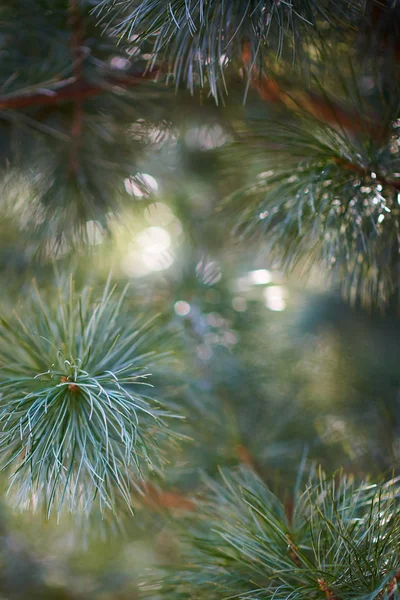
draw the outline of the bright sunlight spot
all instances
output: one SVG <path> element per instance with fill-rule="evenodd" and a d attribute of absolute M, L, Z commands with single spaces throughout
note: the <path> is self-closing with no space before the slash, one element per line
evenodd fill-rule
<path fill-rule="evenodd" d="M 263 293 L 266 307 L 270 310 L 275 311 L 284 311 L 286 307 L 286 303 L 285 299 L 286 295 L 286 289 L 282 286 L 269 286 L 264 289 Z"/>

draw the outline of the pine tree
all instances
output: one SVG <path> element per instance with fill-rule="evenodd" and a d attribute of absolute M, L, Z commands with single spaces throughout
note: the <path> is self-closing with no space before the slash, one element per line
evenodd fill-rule
<path fill-rule="evenodd" d="M 382 600 L 399 596 L 398 436 L 400 431 L 398 355 L 400 170 L 399 3 L 380 0 L 32 0 L 9 0 L 0 7 L 0 183 L 1 189 L 0 466 L 4 474 L 4 505 L 23 508 L 20 527 L 27 530 L 26 515 L 40 525 L 49 520 L 53 537 L 68 529 L 109 564 L 112 552 L 125 552 L 120 529 L 148 552 L 138 568 L 140 575 L 127 593 L 145 598 L 358 599 Z M 0 572 L 0 593 L 10 598 L 37 597 L 98 598 L 125 592 L 98 577 L 87 593 L 67 578 L 56 590 L 42 566 L 35 580 L 28 576 L 30 590 L 14 585 L 11 566 Z M 33 555 L 13 551 L 11 560 L 32 571 Z M 5 554 L 10 535 L 4 517 L 0 545 Z M 164 539 L 164 551 L 156 555 L 154 539 Z M 299 317 L 299 297 L 309 304 Z M 100 551 L 98 533 L 106 540 Z"/>

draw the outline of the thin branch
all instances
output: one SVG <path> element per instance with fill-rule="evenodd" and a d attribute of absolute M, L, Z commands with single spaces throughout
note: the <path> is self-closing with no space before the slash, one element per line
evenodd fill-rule
<path fill-rule="evenodd" d="M 269 103 L 280 103 L 292 110 L 301 109 L 318 120 L 333 127 L 339 127 L 349 132 L 357 133 L 366 131 L 366 125 L 365 121 L 361 119 L 358 113 L 343 108 L 319 96 L 313 92 L 309 91 L 305 93 L 290 93 L 285 90 L 273 79 L 267 76 L 264 71 L 260 72 L 252 63 L 251 58 L 251 54 L 249 46 L 245 45 L 242 52 L 242 59 L 251 76 L 251 86 L 256 89 L 261 99 Z M 372 115 L 370 115 L 370 123 L 368 127 L 369 131 L 375 134 L 381 133 L 381 126 L 378 130 L 378 124 Z"/>
<path fill-rule="evenodd" d="M 289 534 L 286 535 L 286 536 L 288 543 L 289 555 L 291 559 L 295 564 L 296 566 L 300 568 L 301 566 L 301 562 L 298 553 L 297 547 L 296 545 Z"/>
<path fill-rule="evenodd" d="M 140 84 L 143 79 L 149 78 L 143 73 L 132 76 L 127 75 L 123 76 L 108 76 L 102 84 L 96 84 L 83 81 L 71 81 L 71 79 L 67 79 L 58 83 L 57 87 L 57 91 L 40 89 L 34 93 L 0 97 L 0 111 L 25 109 L 35 106 L 48 106 L 71 102 L 97 96 L 111 91 L 115 88 L 126 88 L 133 87 Z"/>
<path fill-rule="evenodd" d="M 171 510 L 175 509 L 189 511 L 191 512 L 195 510 L 195 502 L 178 491 L 169 491 L 161 490 L 149 483 L 144 484 L 144 497 L 141 499 L 144 504 L 154 508 L 158 508 Z"/>
<path fill-rule="evenodd" d="M 390 581 L 386 589 L 381 591 L 378 596 L 379 600 L 383 598 L 387 598 L 391 599 L 394 598 L 395 594 L 396 593 L 398 589 L 398 585 L 400 581 L 400 572 L 399 572 L 395 574 L 395 575 Z"/>
<path fill-rule="evenodd" d="M 337 164 L 342 166 L 347 169 L 363 176 L 369 175 L 371 171 L 359 165 L 355 164 L 348 160 L 342 157 L 335 157 L 331 160 Z M 375 183 L 381 184 L 382 186 L 386 186 L 391 187 L 396 190 L 400 192 L 400 181 L 396 181 L 391 179 L 386 178 L 385 176 L 378 172 L 377 171 L 375 179 Z"/>
<path fill-rule="evenodd" d="M 323 579 L 318 579 L 318 582 L 320 590 L 324 592 L 326 596 L 327 600 L 339 600 L 332 592 Z"/>
<path fill-rule="evenodd" d="M 264 480 L 265 475 L 263 472 L 264 470 L 252 454 L 251 454 L 249 449 L 243 444 L 239 444 L 236 448 L 236 454 L 242 464 L 252 469 L 260 478 Z"/>

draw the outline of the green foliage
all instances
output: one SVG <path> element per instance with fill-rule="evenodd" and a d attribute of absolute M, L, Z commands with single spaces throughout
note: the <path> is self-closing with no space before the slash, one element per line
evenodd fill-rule
<path fill-rule="evenodd" d="M 76 291 L 71 279 L 43 295 L 34 284 L 27 292 L 27 300 L 11 314 L 2 316 L 0 351 L 2 405 L 0 413 L 1 427 L 1 466 L 11 471 L 11 486 L 22 504 L 44 505 L 48 516 L 54 504 L 60 511 L 65 503 L 71 510 L 79 507 L 89 511 L 93 502 L 97 497 L 101 509 L 113 508 L 118 497 L 122 497 L 131 507 L 133 489 L 137 489 L 145 471 L 159 470 L 161 463 L 159 444 L 168 435 L 165 419 L 168 415 L 159 402 L 151 398 L 146 390 L 150 386 L 148 365 L 156 359 L 157 341 L 153 324 L 131 315 L 122 308 L 126 291 L 117 296 L 116 289 L 108 284 L 99 298 L 88 286 Z"/>
<path fill-rule="evenodd" d="M 397 583 L 399 566 L 398 545 L 400 522 L 397 481 L 391 481 L 382 486 L 364 484 L 359 486 L 350 478 L 344 476 L 325 479 L 320 473 L 313 476 L 303 493 L 298 481 L 292 501 L 283 504 L 253 472 L 243 469 L 236 473 L 222 473 L 222 483 L 208 482 L 210 489 L 206 499 L 200 500 L 195 514 L 184 521 L 183 546 L 184 564 L 166 575 L 167 584 L 163 589 L 162 597 L 207 599 L 237 598 L 257 600 L 298 598 L 365 599 L 397 597 Z"/>
<path fill-rule="evenodd" d="M 136 36 L 147 41 L 154 40 L 154 61 L 165 62 L 178 84 L 182 79 L 193 92 L 197 84 L 209 86 L 212 94 L 216 99 L 227 91 L 224 72 L 226 67 L 232 60 L 242 62 L 243 43 L 248 44 L 252 63 L 260 71 L 264 55 L 283 55 L 292 58 L 306 46 L 311 36 L 319 34 L 318 22 L 322 21 L 329 25 L 331 18 L 337 24 L 340 18 L 362 11 L 362 2 L 353 2 L 351 7 L 347 0 L 333 3 L 328 0 L 299 0 L 295 2 L 277 2 L 273 0 L 257 0 L 224 2 L 220 0 L 175 0 L 168 2 L 161 0 L 145 0 L 141 2 L 134 0 L 103 0 L 99 5 L 104 12 L 103 21 L 109 20 L 109 13 L 113 16 L 112 24 L 116 32 L 130 38 Z"/>
<path fill-rule="evenodd" d="M 399 285 L 397 262 L 398 97 L 396 51 L 396 7 L 383 7 L 378 3 L 340 1 L 333 12 L 331 0 L 287 2 L 238 2 L 137 1 L 56 0 L 32 0 L 26 9 L 16 0 L 1 6 L 0 45 L 4 59 L 0 68 L 0 128 L 2 132 L 0 188 L 7 217 L 15 218 L 21 230 L 32 230 L 45 255 L 60 256 L 78 243 L 108 232 L 111 217 L 132 200 L 129 182 L 142 189 L 146 187 L 139 173 L 142 158 L 157 129 L 168 127 L 176 115 L 166 100 L 174 94 L 142 79 L 150 63 L 157 66 L 157 78 L 168 81 L 170 71 L 178 83 L 184 79 L 190 89 L 207 84 L 216 99 L 228 89 L 225 77 L 229 65 L 229 91 L 234 99 L 265 80 L 266 74 L 279 82 L 260 114 L 258 141 L 272 150 L 261 171 L 274 171 L 274 176 L 256 186 L 264 201 L 252 203 L 241 188 L 239 202 L 247 219 L 255 220 L 268 213 L 261 225 L 268 226 L 268 237 L 286 267 L 304 257 L 308 260 L 327 259 L 343 279 L 346 296 L 362 299 L 365 304 L 386 304 Z M 298 119 L 297 92 L 313 95 L 316 90 L 332 114 L 337 109 L 337 123 L 325 121 L 321 116 Z M 347 55 L 360 58 L 360 49 L 368 36 L 374 19 L 379 19 L 374 31 L 374 55 L 354 62 L 354 74 Z M 351 115 L 364 129 L 360 137 L 342 125 L 340 107 L 350 101 L 354 109 Z M 377 122 L 383 125 L 384 134 L 392 127 L 391 138 L 369 129 L 369 110 L 379 105 Z M 271 112 L 271 105 L 282 103 L 281 82 L 286 86 L 284 105 L 291 98 L 290 110 Z M 239 107 L 232 107 L 226 121 L 233 130 L 242 114 Z M 239 143 L 246 153 L 251 145 L 251 136 L 243 132 Z M 384 64 L 382 47 L 389 49 Z M 368 93 L 362 91 L 363 80 L 367 81 Z M 228 143 L 222 152 L 230 159 Z M 347 85 L 337 87 L 341 76 Z M 30 22 L 21 29 L 21 18 Z M 301 64 L 292 57 L 302 56 Z"/>
<path fill-rule="evenodd" d="M 107 229 L 109 215 L 118 213 L 131 199 L 124 186 L 124 179 L 131 179 L 141 188 L 144 182 L 137 178 L 138 162 L 143 155 L 146 138 L 143 134 L 149 121 L 153 124 L 162 118 L 162 110 L 154 105 L 155 87 L 143 78 L 146 62 L 139 56 L 133 57 L 113 35 L 103 35 L 91 10 L 95 3 L 88 1 L 79 2 L 35 0 L 24 6 L 18 0 L 5 3 L 0 9 L 0 50 L 3 58 L 0 70 L 0 129 L 2 140 L 0 155 L 0 187 L 4 204 L 19 222 L 35 230 L 44 242 L 65 246 L 88 238 L 86 223 L 95 220 L 100 228 Z M 140 118 L 140 131 L 137 123 Z"/>
<path fill-rule="evenodd" d="M 259 128 L 253 143 L 264 158 L 264 170 L 255 180 L 233 194 L 226 208 L 236 210 L 238 231 L 246 235 L 260 231 L 265 232 L 272 255 L 284 268 L 293 269 L 300 261 L 311 265 L 322 260 L 327 267 L 335 272 L 346 296 L 353 301 L 359 299 L 365 304 L 388 304 L 399 285 L 398 272 L 399 237 L 398 233 L 400 180 L 399 176 L 398 122 L 394 121 L 386 140 L 378 148 L 366 138 L 363 144 L 356 143 L 348 132 L 305 118 L 286 124 L 275 123 L 253 124 Z M 254 158 L 260 164 L 260 155 Z"/>
<path fill-rule="evenodd" d="M 239 137 L 240 171 L 244 171 L 263 159 L 262 173 L 273 171 L 273 176 L 260 178 L 235 194 L 239 208 L 234 229 L 241 231 L 244 220 L 247 233 L 257 221 L 265 230 L 272 253 L 286 269 L 303 261 L 309 264 L 323 260 L 342 282 L 346 297 L 370 305 L 387 306 L 398 288 L 398 146 L 398 52 L 396 39 L 398 8 L 377 2 L 340 2 L 333 5 L 329 1 L 263 2 L 201 2 L 145 0 L 141 2 L 104 0 L 95 8 L 104 23 L 112 19 L 112 30 L 129 44 L 154 43 L 151 65 L 172 75 L 178 84 L 183 80 L 192 92 L 205 85 L 216 99 L 240 88 L 246 95 L 250 87 L 258 88 L 264 104 L 255 109 L 252 98 Z M 249 152 L 253 144 L 251 120 L 255 111 L 259 112 L 255 153 Z M 227 143 L 220 153 L 236 170 L 237 164 Z M 240 113 L 232 111 L 228 125 L 229 132 L 236 129 Z"/>
<path fill-rule="evenodd" d="M 353 303 L 387 308 L 399 286 L 400 169 L 398 7 L 383 1 L 280 0 L 10 0 L 0 6 L 0 166 L 2 282 L 14 311 L 3 301 L 0 322 L 0 466 L 9 478 L 11 503 L 60 517 L 59 539 L 44 550 L 47 556 L 67 538 L 94 546 L 93 537 L 115 533 L 123 520 L 130 546 L 119 537 L 93 549 L 91 583 L 71 585 L 70 596 L 81 600 L 136 592 L 135 576 L 152 600 L 171 599 L 382 600 L 400 596 L 398 479 L 381 486 L 360 485 L 342 474 L 328 479 L 314 471 L 305 487 L 293 484 L 301 451 L 331 473 L 336 469 L 387 478 L 399 459 L 398 335 L 392 321 L 372 320 L 338 304 L 322 323 L 320 298 L 314 306 L 280 270 L 307 266 L 325 284 L 319 264 L 328 265 Z M 66 555 L 37 571 L 39 586 L 16 593 L 15 598 L 58 593 L 48 581 L 62 584 Z M 76 253 L 76 283 L 63 277 L 54 285 L 48 258 L 57 259 L 59 271 L 70 272 L 71 254 L 81 240 L 96 248 L 85 257 L 81 245 Z M 107 284 L 90 289 L 86 280 L 104 281 L 113 263 L 120 280 L 136 279 L 133 292 Z M 173 370 L 161 357 L 175 331 L 183 333 Z M 304 302 L 315 320 L 307 334 L 295 327 L 296 312 Z M 149 565 L 168 563 L 160 581 L 149 581 Z M 0 517 L 0 550 L 6 557 L 8 532 Z M 199 471 L 207 473 L 208 490 L 191 499 L 199 489 Z M 36 564 L 17 554 L 13 561 L 36 573 Z M 169 419 L 183 412 L 190 418 L 169 430 Z M 155 323 L 138 316 L 139 310 L 164 315 Z M 33 538 L 43 523 L 28 511 L 19 519 L 35 521 Z M 4 586 L 0 564 L 0 596 L 15 597 Z M 24 285 L 27 275 L 35 274 L 40 284 Z M 186 441 L 177 448 L 170 444 L 178 435 Z M 139 518 L 129 519 L 132 508 L 140 510 Z M 223 482 L 213 481 L 221 468 Z"/>

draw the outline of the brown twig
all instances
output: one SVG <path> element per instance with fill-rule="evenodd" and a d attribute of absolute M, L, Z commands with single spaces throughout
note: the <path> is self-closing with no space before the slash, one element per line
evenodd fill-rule
<path fill-rule="evenodd" d="M 180 492 L 160 490 L 149 483 L 144 485 L 144 495 L 142 501 L 144 504 L 150 507 L 172 510 L 176 510 L 193 511 L 195 508 L 195 503 Z"/>
<path fill-rule="evenodd" d="M 236 447 L 236 454 L 240 461 L 240 463 L 252 469 L 260 478 L 264 480 L 265 475 L 264 470 L 255 458 L 250 452 L 250 451 L 246 446 L 242 444 L 238 444 Z"/>
<path fill-rule="evenodd" d="M 15 95 L 7 97 L 0 97 L 0 111 L 13 110 L 19 110 L 36 106 L 50 106 L 65 103 L 75 102 L 77 100 L 83 100 L 90 97 L 94 97 L 110 91 L 114 88 L 122 89 L 137 86 L 145 77 L 143 73 L 135 76 L 115 76 L 111 75 L 105 79 L 103 84 L 95 84 L 84 81 L 72 81 L 69 79 L 59 82 L 56 90 L 49 90 L 41 89 L 30 94 Z"/>
<path fill-rule="evenodd" d="M 374 117 L 370 115 L 368 121 L 361 118 L 358 113 L 341 107 L 309 90 L 302 92 L 294 92 L 290 93 L 283 89 L 276 80 L 267 76 L 264 70 L 260 72 L 259 69 L 253 66 L 251 52 L 249 45 L 245 44 L 242 51 L 242 60 L 248 71 L 250 71 L 252 88 L 256 89 L 261 99 L 269 103 L 278 103 L 283 105 L 292 110 L 302 110 L 320 121 L 334 127 L 338 127 L 352 133 L 358 133 L 368 131 L 378 135 L 382 135 L 381 128 Z"/>
<path fill-rule="evenodd" d="M 298 553 L 296 544 L 294 543 L 289 534 L 287 534 L 286 537 L 288 542 L 289 554 L 290 557 L 297 567 L 301 568 L 301 562 Z"/>
<path fill-rule="evenodd" d="M 346 159 L 342 157 L 333 157 L 332 159 L 334 163 L 344 167 L 346 169 L 354 172 L 362 176 L 370 175 L 371 171 Z M 379 172 L 374 174 L 376 175 L 374 182 L 385 186 L 391 187 L 396 190 L 400 192 L 400 181 L 397 181 L 387 178 Z"/>
<path fill-rule="evenodd" d="M 318 582 L 320 590 L 324 592 L 326 596 L 327 600 L 339 600 L 333 593 L 328 586 L 326 582 L 322 579 L 318 579 Z"/>
<path fill-rule="evenodd" d="M 289 526 L 291 527 L 293 523 L 294 505 L 294 501 L 292 497 L 285 502 L 284 507 L 288 522 Z"/>
<path fill-rule="evenodd" d="M 389 584 L 387 591 L 387 597 L 391 599 L 394 595 L 398 587 L 398 585 L 400 581 L 400 572 L 393 577 Z"/>

